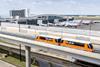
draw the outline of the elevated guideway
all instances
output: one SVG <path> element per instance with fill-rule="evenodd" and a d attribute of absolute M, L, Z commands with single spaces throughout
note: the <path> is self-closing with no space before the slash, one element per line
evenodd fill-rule
<path fill-rule="evenodd" d="M 31 40 L 35 39 L 32 37 L 33 35 L 24 34 L 24 35 L 20 33 L 15 33 L 17 34 L 8 32 L 3 32 L 1 31 L 0 33 L 2 34 L 14 36 L 24 38 Z M 93 45 L 95 52 L 100 53 L 100 45 L 98 44 L 93 44 Z M 17 45 L 17 42 L 15 41 L 9 41 L 12 43 L 16 43 Z M 9 42 L 8 39 L 7 41 Z"/>
<path fill-rule="evenodd" d="M 58 46 L 46 43 L 35 41 L 23 38 L 9 35 L 1 34 L 0 33 L 0 38 L 3 38 L 12 40 L 24 43 L 23 45 L 25 46 L 29 46 L 29 47 L 33 48 L 35 47 L 33 46 L 38 47 L 42 49 L 47 49 L 47 51 L 50 50 L 56 53 L 57 54 L 59 54 L 57 55 L 63 58 L 63 59 L 68 60 L 74 62 L 76 60 L 80 60 L 92 63 L 99 65 L 100 65 L 100 54 L 91 52 L 88 52 L 80 50 L 70 48 Z M 25 45 L 26 44 L 28 45 Z"/>

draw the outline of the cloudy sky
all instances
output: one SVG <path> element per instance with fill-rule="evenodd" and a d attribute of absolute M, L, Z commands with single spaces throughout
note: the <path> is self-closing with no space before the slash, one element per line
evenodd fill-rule
<path fill-rule="evenodd" d="M 0 15 L 9 16 L 9 10 L 16 9 L 21 9 L 26 8 L 30 9 L 31 14 L 80 14 L 84 15 L 82 14 L 86 15 L 88 14 L 88 15 L 92 14 L 93 15 L 97 15 L 99 14 L 100 16 L 100 0 L 0 0 Z"/>

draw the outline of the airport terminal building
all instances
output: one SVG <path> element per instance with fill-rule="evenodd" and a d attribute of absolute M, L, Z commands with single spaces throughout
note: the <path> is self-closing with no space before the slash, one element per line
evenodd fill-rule
<path fill-rule="evenodd" d="M 19 10 L 10 10 L 10 16 L 11 18 L 15 18 L 20 17 L 18 18 L 23 18 L 27 17 L 27 10 L 25 9 L 21 9 Z"/>

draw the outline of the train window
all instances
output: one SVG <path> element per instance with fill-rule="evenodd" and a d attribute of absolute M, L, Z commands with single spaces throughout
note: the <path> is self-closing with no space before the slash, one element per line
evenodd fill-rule
<path fill-rule="evenodd" d="M 55 39 L 56 42 L 59 43 L 61 42 L 61 39 Z"/>
<path fill-rule="evenodd" d="M 45 40 L 47 39 L 44 37 L 40 37 L 40 39 Z"/>
<path fill-rule="evenodd" d="M 58 43 L 62 42 L 61 41 L 61 39 L 58 39 Z"/>
<path fill-rule="evenodd" d="M 93 48 L 92 44 L 88 44 L 88 48 L 94 49 Z"/>
<path fill-rule="evenodd" d="M 73 44 L 79 46 L 84 47 L 84 43 L 80 43 L 76 42 Z"/>
<path fill-rule="evenodd" d="M 67 42 L 71 45 L 74 45 L 84 47 L 84 43 L 75 42 L 71 41 L 69 41 Z"/>
<path fill-rule="evenodd" d="M 52 40 L 52 38 L 50 38 L 46 37 L 46 40 Z"/>
<path fill-rule="evenodd" d="M 68 41 L 69 44 L 74 45 L 74 42 L 70 41 Z"/>

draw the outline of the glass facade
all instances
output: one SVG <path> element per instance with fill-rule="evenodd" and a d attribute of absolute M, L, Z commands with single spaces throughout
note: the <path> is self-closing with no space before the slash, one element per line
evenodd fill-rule
<path fill-rule="evenodd" d="M 11 15 L 14 19 L 16 16 L 22 17 L 25 17 L 25 9 L 21 10 L 11 10 L 10 13 L 10 17 Z"/>

